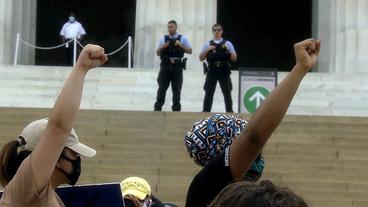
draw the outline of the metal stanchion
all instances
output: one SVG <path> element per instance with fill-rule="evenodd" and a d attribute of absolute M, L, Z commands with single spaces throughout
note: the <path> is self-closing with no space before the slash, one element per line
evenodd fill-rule
<path fill-rule="evenodd" d="M 132 62 L 131 60 L 132 56 L 131 52 L 132 54 L 132 39 L 130 35 L 128 38 L 128 69 L 131 69 L 131 62 Z"/>
<path fill-rule="evenodd" d="M 74 38 L 73 45 L 73 67 L 75 65 L 77 57 L 77 40 L 78 39 Z"/>
<path fill-rule="evenodd" d="M 18 53 L 19 47 L 20 33 L 17 33 L 15 48 L 14 58 L 13 65 L 17 65 Z"/>

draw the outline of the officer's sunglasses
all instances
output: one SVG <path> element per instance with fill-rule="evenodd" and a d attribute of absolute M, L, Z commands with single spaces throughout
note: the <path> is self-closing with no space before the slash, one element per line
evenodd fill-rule
<path fill-rule="evenodd" d="M 221 32 L 223 30 L 221 29 L 213 29 L 213 32 Z"/>

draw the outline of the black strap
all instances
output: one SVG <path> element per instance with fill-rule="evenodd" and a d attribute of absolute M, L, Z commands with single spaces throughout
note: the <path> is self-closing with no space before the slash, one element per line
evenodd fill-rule
<path fill-rule="evenodd" d="M 164 42 L 166 42 L 170 40 L 172 40 L 169 35 L 165 35 L 164 38 Z M 178 35 L 178 37 L 174 40 L 178 40 L 181 41 L 182 35 Z"/>
<path fill-rule="evenodd" d="M 226 43 L 227 41 L 228 40 L 224 39 L 222 41 L 217 44 L 214 40 L 211 40 L 209 43 L 210 45 L 215 46 L 220 46 L 220 47 Z"/>
<path fill-rule="evenodd" d="M 167 42 L 169 39 L 169 35 L 165 35 L 164 38 L 164 42 Z"/>

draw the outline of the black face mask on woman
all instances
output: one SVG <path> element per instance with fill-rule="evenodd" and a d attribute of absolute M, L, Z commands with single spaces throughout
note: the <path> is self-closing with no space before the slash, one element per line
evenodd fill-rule
<path fill-rule="evenodd" d="M 69 181 L 68 184 L 74 186 L 78 180 L 81 173 L 81 159 L 78 155 L 77 159 L 73 160 L 69 158 L 62 154 L 61 153 L 61 157 L 66 160 L 70 162 L 72 165 L 73 169 L 72 173 L 67 173 L 62 169 L 59 168 L 60 171 L 66 176 Z"/>

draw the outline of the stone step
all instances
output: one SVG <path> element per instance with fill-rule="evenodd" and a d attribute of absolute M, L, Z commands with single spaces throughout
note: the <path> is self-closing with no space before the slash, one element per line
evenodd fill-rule
<path fill-rule="evenodd" d="M 308 73 L 304 79 L 288 111 L 289 114 L 349 116 L 368 116 L 367 103 L 368 85 L 366 73 L 356 74 L 349 74 L 349 79 L 340 74 L 320 73 Z M 120 68 L 100 68 L 89 72 L 86 79 L 84 95 L 82 102 L 82 109 L 106 109 L 152 111 L 157 89 L 157 69 L 138 69 L 131 70 Z M 0 68 L 0 96 L 7 99 L 0 99 L 0 107 L 52 107 L 59 92 L 67 76 L 71 72 L 71 67 L 29 66 L 2 66 Z M 196 68 L 185 71 L 182 95 L 182 111 L 202 111 L 202 107 L 204 94 L 203 87 L 205 77 L 200 69 Z M 213 111 L 223 112 L 225 108 L 221 90 L 217 87 L 213 107 Z M 238 71 L 232 73 L 234 109 L 238 109 Z M 170 111 L 172 94 L 169 89 L 163 109 Z M 288 73 L 278 72 L 280 82 Z"/>
<path fill-rule="evenodd" d="M 186 131 L 191 128 L 193 121 L 205 118 L 211 114 L 205 113 L 193 113 L 185 112 L 181 113 L 159 112 L 103 110 L 81 110 L 75 125 L 76 130 L 81 140 L 97 150 L 97 155 L 93 158 L 85 158 L 82 162 L 82 173 L 79 184 L 118 182 L 129 176 L 140 176 L 148 180 L 152 187 L 154 194 L 160 198 L 184 206 L 187 189 L 193 177 L 200 169 L 188 155 L 183 140 Z M 368 169 L 367 134 L 368 118 L 361 117 L 299 116 L 290 115 L 285 117 L 280 126 L 271 137 L 263 152 L 266 162 L 265 172 L 262 179 L 269 179 L 279 185 L 291 188 L 301 195 L 310 203 L 315 206 L 346 206 L 350 207 L 365 206 L 368 202 L 368 177 L 365 173 Z M 35 119 L 47 116 L 49 109 L 18 108 L 0 108 L 0 146 L 17 136 L 25 125 Z"/>

